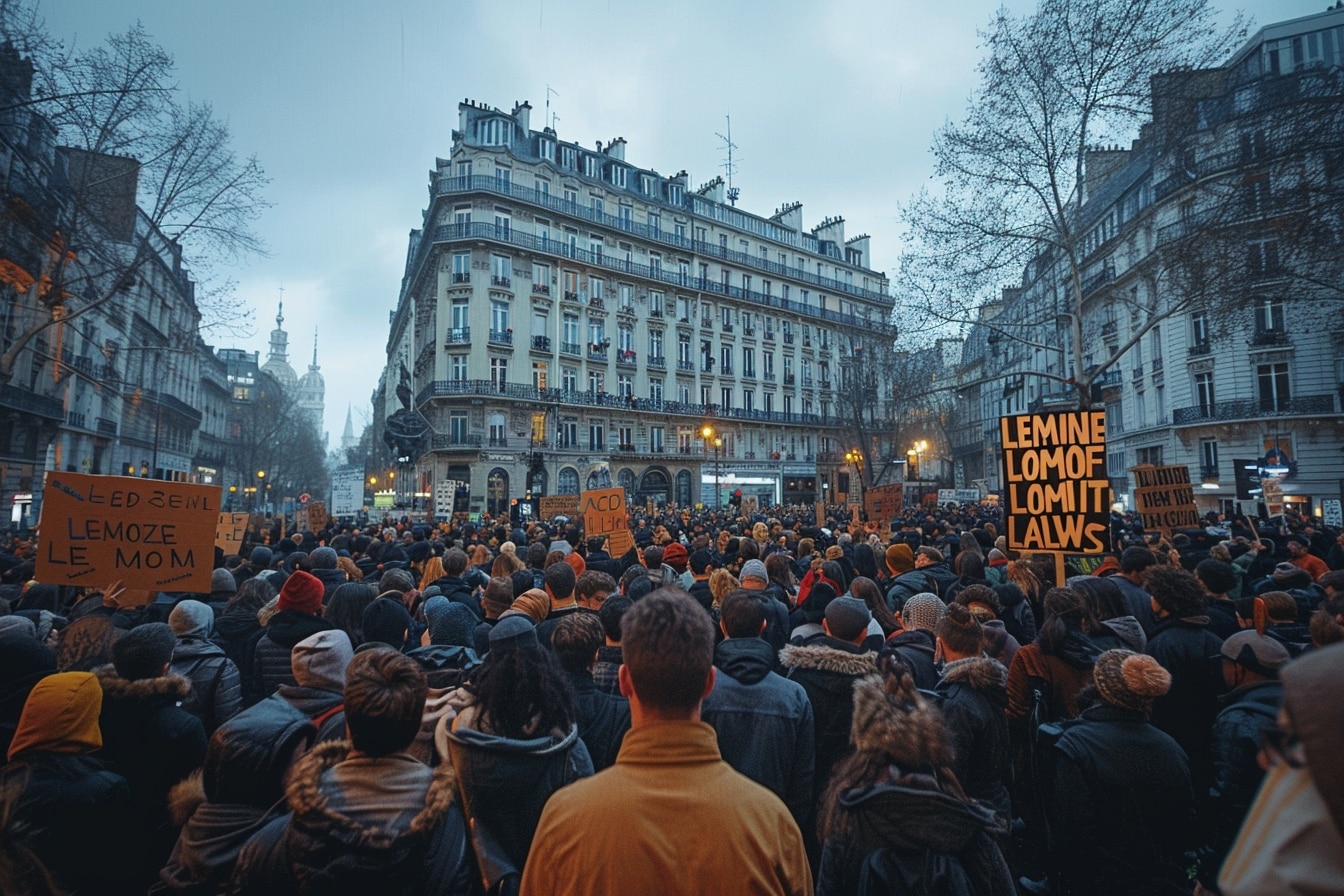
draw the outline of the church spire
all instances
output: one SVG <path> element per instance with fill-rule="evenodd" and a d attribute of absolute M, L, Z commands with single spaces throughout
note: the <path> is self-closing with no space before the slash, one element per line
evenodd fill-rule
<path fill-rule="evenodd" d="M 315 325 L 314 333 L 313 348 L 313 358 L 309 369 L 313 371 L 319 370 L 318 359 L 318 329 Z"/>

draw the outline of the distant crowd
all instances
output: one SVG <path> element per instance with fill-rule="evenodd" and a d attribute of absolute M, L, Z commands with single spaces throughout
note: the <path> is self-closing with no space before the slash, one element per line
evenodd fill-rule
<path fill-rule="evenodd" d="M 1072 557 L 1060 582 L 1052 555 L 1013 553 L 993 505 L 910 509 L 893 522 L 858 524 L 846 508 L 776 507 L 754 512 L 631 508 L 634 547 L 617 557 L 573 521 L 340 524 L 283 536 L 279 525 L 242 556 L 217 556 L 209 593 L 156 592 L 137 600 L 118 583 L 83 590 L 32 580 L 38 536 L 13 537 L 0 555 L 0 894 L 550 894 L 554 893 L 1003 894 L 1263 894 L 1344 892 L 1344 563 L 1344 535 L 1306 517 L 1205 519 L 1205 527 L 1158 537 L 1119 512 L 1112 517 L 1113 554 Z"/>

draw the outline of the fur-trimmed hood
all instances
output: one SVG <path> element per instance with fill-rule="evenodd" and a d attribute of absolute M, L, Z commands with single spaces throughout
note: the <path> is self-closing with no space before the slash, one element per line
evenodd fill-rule
<path fill-rule="evenodd" d="M 122 701 L 146 701 L 161 699 L 177 703 L 190 696 L 192 687 L 190 680 L 184 676 L 172 674 L 147 679 L 133 680 L 124 679 L 116 672 L 115 667 L 109 664 L 94 669 L 93 674 L 98 678 L 105 700 Z"/>
<path fill-rule="evenodd" d="M 876 672 L 875 657 L 873 653 L 857 653 L 830 646 L 825 643 L 815 643 L 806 645 L 789 645 L 781 649 L 779 656 L 781 665 L 788 670 L 809 670 L 834 673 L 852 677 L 871 675 Z"/>
<path fill-rule="evenodd" d="M 887 693 L 882 676 L 872 675 L 855 682 L 853 690 L 854 708 L 851 730 L 851 739 L 857 750 L 881 753 L 903 768 L 950 766 L 953 759 L 953 752 L 939 713 L 916 691 L 913 704 L 909 709 L 898 706 Z"/>
<path fill-rule="evenodd" d="M 455 778 L 452 766 L 445 762 L 435 769 L 421 809 L 402 827 L 369 826 L 336 807 L 323 785 L 324 774 L 348 758 L 351 742 L 342 740 L 318 744 L 294 766 L 286 790 L 286 800 L 298 824 L 339 841 L 352 849 L 381 850 L 392 848 L 402 839 L 427 835 L 439 825 L 453 802 L 455 791 Z M 415 761 L 403 755 L 402 760 L 409 763 Z"/>
<path fill-rule="evenodd" d="M 994 690 L 1002 690 L 1006 687 L 1007 671 L 1001 663 L 990 657 L 969 657 L 948 663 L 943 668 L 940 684 L 959 684 L 977 691 Z"/>
<path fill-rule="evenodd" d="M 207 801 L 202 778 L 202 771 L 198 769 L 170 789 L 168 796 L 168 810 L 170 821 L 176 829 L 184 826 L 199 806 Z"/>

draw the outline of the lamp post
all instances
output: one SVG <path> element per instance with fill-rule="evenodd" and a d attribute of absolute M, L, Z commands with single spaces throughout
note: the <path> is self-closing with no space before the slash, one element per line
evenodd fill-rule
<path fill-rule="evenodd" d="M 265 470 L 258 470 L 256 474 L 257 481 L 257 485 L 254 490 L 256 495 L 259 497 L 264 498 L 264 482 L 266 474 Z M 256 499 L 254 497 L 254 504 Z"/>
<path fill-rule="evenodd" d="M 722 437 L 717 435 L 713 425 L 705 424 L 700 431 L 703 440 L 706 459 L 708 458 L 708 449 L 711 443 L 715 446 L 714 475 L 715 482 L 714 493 L 715 508 L 720 506 L 719 454 L 723 443 Z"/>
<path fill-rule="evenodd" d="M 917 440 L 907 452 L 907 459 L 913 459 L 914 463 L 908 466 L 913 470 L 916 483 L 916 503 L 922 502 L 923 494 L 922 483 L 923 479 L 922 454 L 928 447 L 927 440 Z"/>
<path fill-rule="evenodd" d="M 862 477 L 863 473 L 863 462 L 864 458 L 861 450 L 857 448 L 853 448 L 845 452 L 844 460 L 855 469 L 858 485 L 858 492 L 861 505 L 863 501 L 864 491 L 864 485 Z"/>

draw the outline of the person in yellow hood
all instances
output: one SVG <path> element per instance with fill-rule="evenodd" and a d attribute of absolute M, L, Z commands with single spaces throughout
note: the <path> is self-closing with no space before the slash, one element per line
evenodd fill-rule
<path fill-rule="evenodd" d="M 98 720 L 102 706 L 102 690 L 95 676 L 84 671 L 53 674 L 39 681 L 26 700 L 8 754 L 9 763 L 0 770 L 0 816 L 7 819 L 10 835 L 40 862 L 59 891 L 73 895 L 133 893 L 133 872 L 141 858 L 140 825 L 133 823 L 135 810 L 128 783 L 93 754 L 103 746 Z M 41 875 L 41 868 L 29 867 L 28 875 Z"/>

